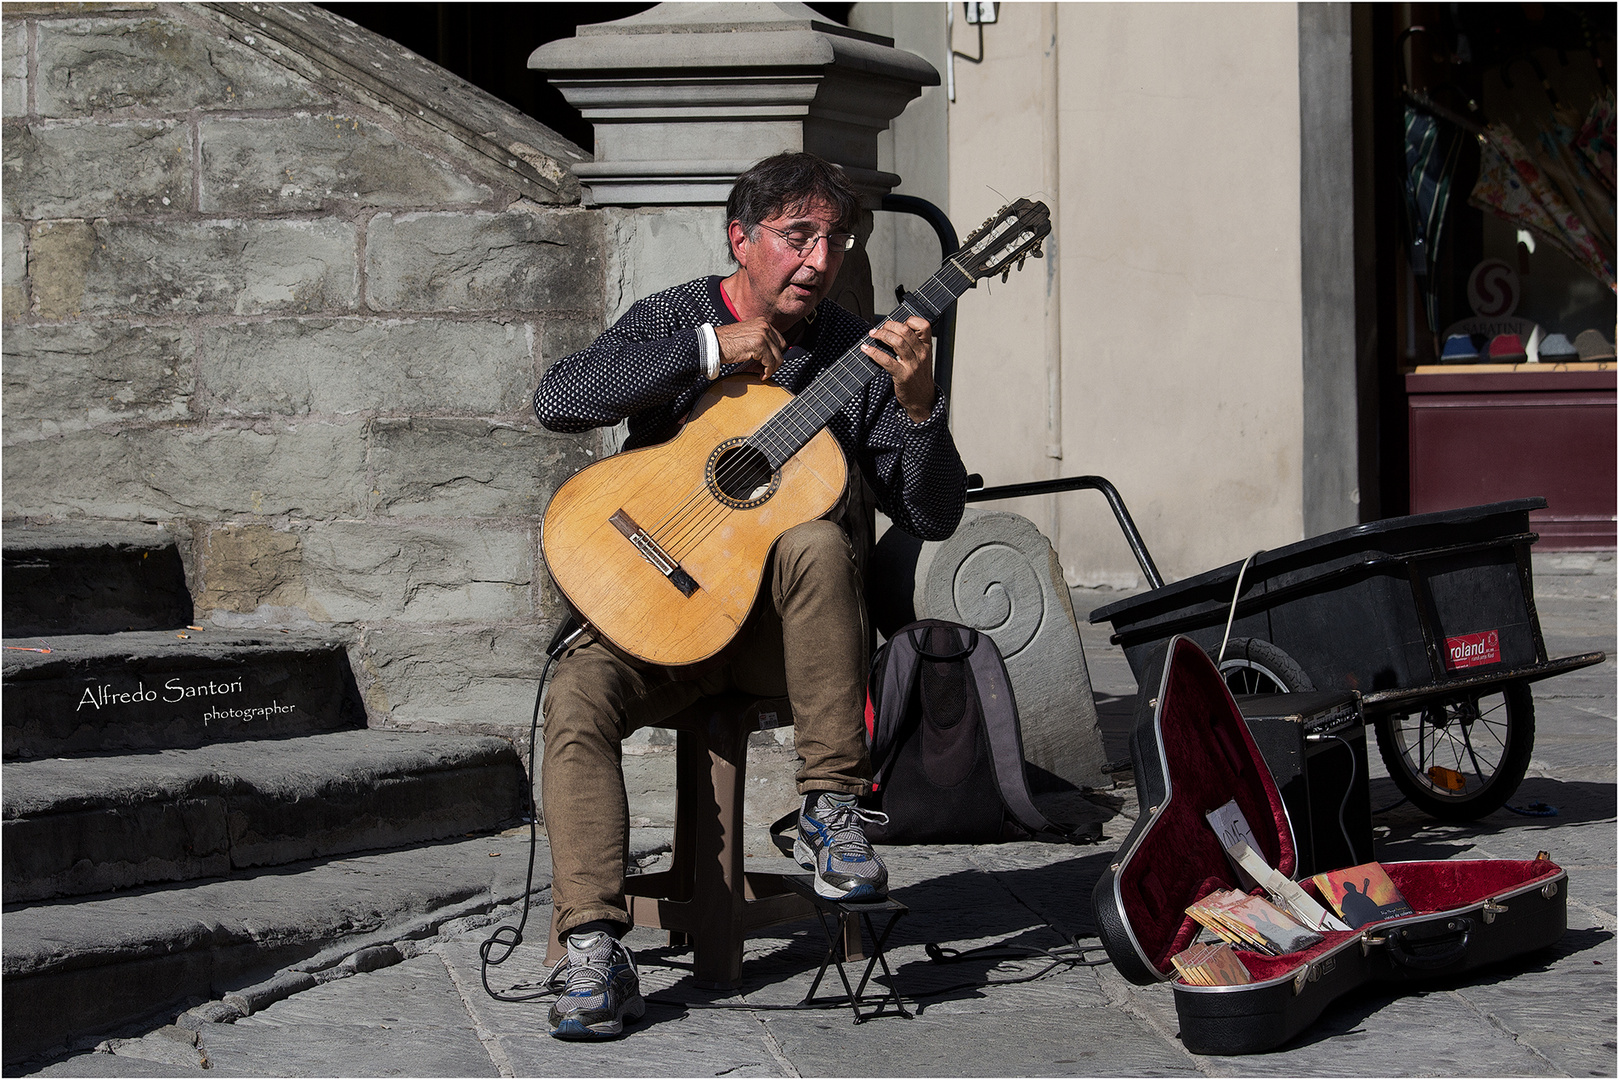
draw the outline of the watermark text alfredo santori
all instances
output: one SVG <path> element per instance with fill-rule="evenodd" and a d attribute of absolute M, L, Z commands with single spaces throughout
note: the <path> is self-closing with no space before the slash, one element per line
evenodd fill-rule
<path fill-rule="evenodd" d="M 109 683 L 84 689 L 75 711 L 81 711 L 87 706 L 97 710 L 118 705 L 156 703 L 160 702 L 172 704 L 194 699 L 216 698 L 244 693 L 243 679 L 186 683 L 177 678 L 170 678 L 160 687 L 147 688 L 142 680 L 134 690 L 118 691 Z M 295 711 L 295 706 L 274 700 L 271 704 L 262 706 L 212 707 L 202 717 L 205 724 L 215 720 L 249 720 Z"/>

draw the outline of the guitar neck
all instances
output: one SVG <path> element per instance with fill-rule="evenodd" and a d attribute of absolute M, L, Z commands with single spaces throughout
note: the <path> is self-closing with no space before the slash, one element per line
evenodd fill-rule
<path fill-rule="evenodd" d="M 869 335 L 846 352 L 748 440 L 749 445 L 765 454 L 773 468 L 779 468 L 809 441 L 821 428 L 869 383 L 885 371 L 865 354 L 861 346 L 874 341 Z M 975 281 L 948 259 L 934 275 L 916 291 L 908 294 L 887 318 L 900 323 L 917 314 L 933 325 Z"/>

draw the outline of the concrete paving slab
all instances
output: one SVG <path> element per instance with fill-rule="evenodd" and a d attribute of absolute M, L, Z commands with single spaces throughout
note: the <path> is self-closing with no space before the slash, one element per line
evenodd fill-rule
<path fill-rule="evenodd" d="M 88 1051 L 60 1059 L 27 1074 L 33 1076 L 75 1078 L 79 1077 L 94 1078 L 150 1077 L 169 1078 L 184 1074 L 170 1063 L 133 1056 L 103 1052 Z M 6 1075 L 21 1075 L 8 1070 Z M 198 1069 L 199 1076 L 204 1074 Z"/>
<path fill-rule="evenodd" d="M 1576 1076 L 1613 1076 L 1619 1066 L 1613 1034 L 1613 995 L 1616 959 L 1615 939 L 1611 930 L 1572 929 L 1556 946 L 1537 957 L 1526 957 L 1523 965 L 1505 965 L 1451 991 L 1491 1026 L 1511 1035 L 1515 1040 L 1545 1062 L 1549 1073 Z"/>
<path fill-rule="evenodd" d="M 503 964 L 489 967 L 488 984 L 494 992 L 517 1000 L 502 1000 L 491 996 L 483 988 L 479 947 L 496 925 L 516 925 L 515 912 L 502 912 L 503 917 L 496 923 L 437 943 L 433 948 L 455 985 L 464 989 L 463 1000 L 478 1029 L 489 1034 L 518 1033 L 531 1030 L 537 1009 L 542 1014 L 551 1001 L 540 992 L 552 968 L 544 963 L 545 933 L 551 914 L 550 906 L 537 904 L 531 911 L 524 942 Z"/>
<path fill-rule="evenodd" d="M 230 1024 L 203 1025 L 200 1041 L 213 1070 L 226 1074 L 305 1075 L 301 1068 L 337 1067 L 338 1072 L 376 1076 L 480 1076 L 500 1074 L 477 1034 L 473 1022 L 441 959 L 430 952 L 391 967 L 325 983 Z"/>
<path fill-rule="evenodd" d="M 1395 995 L 1368 989 L 1341 999 L 1293 1043 L 1272 1053 L 1228 1058 L 1201 1058 L 1198 1063 L 1214 1075 L 1299 1076 L 1529 1076 L 1561 1075 L 1557 1070 L 1511 1036 L 1470 1011 L 1451 992 L 1424 990 Z"/>
<path fill-rule="evenodd" d="M 842 1017 L 817 1018 L 803 1014 L 775 1014 L 765 1022 L 800 1075 L 985 1076 L 1148 1076 L 1185 1075 L 1194 1069 L 1193 1059 L 1180 1046 L 1163 1043 L 1131 1016 L 1112 1008 L 1067 1008 L 1049 1005 L 998 1012 L 991 1023 L 973 1023 L 960 1017 L 930 1011 L 911 1020 L 894 1019 L 854 1026 Z"/>
<path fill-rule="evenodd" d="M 756 1014 L 744 1011 L 688 1010 L 654 1004 L 629 1038 L 603 1043 L 564 1042 L 545 1035 L 546 1005 L 537 1004 L 532 1008 L 533 1022 L 527 1032 L 501 1035 L 499 1041 L 517 1076 L 727 1076 L 750 1077 L 791 1075 L 779 1050 L 772 1046 L 773 1037 Z"/>
<path fill-rule="evenodd" d="M 469 1033 L 401 1024 L 397 1028 L 330 1024 L 304 1024 L 295 1038 L 282 1031 L 260 1028 L 220 1033 L 209 1041 L 211 1070 L 225 1076 L 398 1076 L 423 1077 L 500 1076 L 476 1038 Z"/>
<path fill-rule="evenodd" d="M 549 1038 L 547 1018 L 552 998 L 543 995 L 531 1001 L 498 1001 L 486 995 L 480 985 L 478 947 L 488 928 L 481 928 L 433 947 L 466 992 L 465 1003 L 496 1060 L 501 1061 L 516 1075 L 594 1076 L 599 1075 L 714 1075 L 769 1076 L 793 1075 L 772 1052 L 757 1013 L 746 1010 L 694 1008 L 681 1003 L 745 1004 L 742 998 L 695 990 L 690 981 L 689 954 L 674 957 L 676 964 L 660 963 L 655 956 L 666 936 L 656 931 L 634 930 L 629 943 L 639 954 L 644 996 L 671 999 L 675 1004 L 649 1003 L 648 1018 L 634 1026 L 626 1039 L 604 1044 L 567 1043 Z M 504 964 L 491 970 L 490 982 L 499 992 L 513 996 L 531 993 L 551 972 L 543 962 L 543 930 L 551 916 L 549 906 L 535 906 L 528 925 L 541 929 Z"/>
<path fill-rule="evenodd" d="M 204 1032 L 227 1028 L 238 1031 L 261 1028 L 292 1028 L 311 1023 L 394 1028 L 405 1022 L 423 1028 L 472 1028 L 471 1020 L 441 957 L 429 951 L 392 966 L 325 982 L 229 1024 L 208 1025 Z"/>

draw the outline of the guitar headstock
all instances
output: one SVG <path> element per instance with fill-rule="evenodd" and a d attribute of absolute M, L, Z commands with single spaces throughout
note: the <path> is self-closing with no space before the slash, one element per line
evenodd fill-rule
<path fill-rule="evenodd" d="M 949 260 L 976 283 L 980 279 L 999 273 L 1005 281 L 1014 267 L 1021 269 L 1024 259 L 1031 254 L 1037 258 L 1043 257 L 1041 242 L 1051 232 L 1049 208 L 1042 202 L 1019 198 L 1001 209 L 972 234 Z"/>

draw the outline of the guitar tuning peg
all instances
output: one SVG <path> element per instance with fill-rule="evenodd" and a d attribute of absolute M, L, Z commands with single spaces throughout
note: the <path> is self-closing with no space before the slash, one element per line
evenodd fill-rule
<path fill-rule="evenodd" d="M 1020 272 L 1024 265 L 1025 260 L 1025 256 L 1020 256 L 1017 262 L 1017 268 Z"/>
<path fill-rule="evenodd" d="M 1043 247 L 1037 244 L 1031 253 L 1034 258 L 1039 259 L 1043 259 Z"/>
<path fill-rule="evenodd" d="M 1009 279 L 1010 273 L 1012 268 L 1009 266 L 1002 271 L 1001 279 L 1005 284 Z"/>

